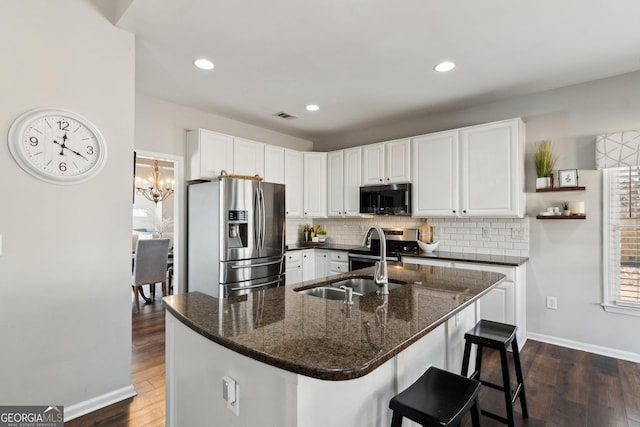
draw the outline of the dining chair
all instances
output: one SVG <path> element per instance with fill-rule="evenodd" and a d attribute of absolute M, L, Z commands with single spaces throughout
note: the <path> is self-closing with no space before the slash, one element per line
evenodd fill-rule
<path fill-rule="evenodd" d="M 132 288 L 135 295 L 136 310 L 140 312 L 139 299 L 140 287 L 144 285 L 150 285 L 151 294 L 151 298 L 155 298 L 155 283 L 162 283 L 163 296 L 166 296 L 167 265 L 169 244 L 170 239 L 142 239 L 137 241 L 134 264 L 132 283 Z"/>

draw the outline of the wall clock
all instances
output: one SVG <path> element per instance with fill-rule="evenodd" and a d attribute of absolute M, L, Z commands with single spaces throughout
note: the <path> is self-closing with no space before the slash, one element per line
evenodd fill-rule
<path fill-rule="evenodd" d="M 103 137 L 99 131 L 90 121 L 78 114 L 63 110 L 51 108 L 41 108 L 25 112 L 13 122 L 9 130 L 8 141 L 10 151 L 15 160 L 25 171 L 42 180 L 57 184 L 73 184 L 83 182 L 98 174 L 106 163 L 107 148 Z"/>

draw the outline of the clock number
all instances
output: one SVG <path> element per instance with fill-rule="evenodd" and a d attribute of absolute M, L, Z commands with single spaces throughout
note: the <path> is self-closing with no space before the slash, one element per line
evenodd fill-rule
<path fill-rule="evenodd" d="M 59 170 L 63 172 L 67 171 L 67 164 L 65 162 L 61 162 L 60 164 L 59 162 Z"/>
<path fill-rule="evenodd" d="M 33 136 L 29 139 L 31 147 L 36 147 L 38 145 L 38 141 L 37 137 L 33 137 Z"/>
<path fill-rule="evenodd" d="M 87 154 L 89 155 L 93 155 L 94 153 L 94 147 L 92 146 L 88 146 L 86 147 L 87 149 Z"/>
<path fill-rule="evenodd" d="M 58 124 L 60 130 L 62 130 L 67 131 L 69 127 L 69 122 L 63 120 L 55 122 Z"/>

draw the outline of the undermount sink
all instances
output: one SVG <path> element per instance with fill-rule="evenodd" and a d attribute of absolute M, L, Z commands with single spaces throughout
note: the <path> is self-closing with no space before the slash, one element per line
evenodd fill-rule
<path fill-rule="evenodd" d="M 307 295 L 333 300 L 345 300 L 346 291 L 340 287 L 348 287 L 353 289 L 353 296 L 360 296 L 377 292 L 381 288 L 376 285 L 374 280 L 369 278 L 350 278 L 330 283 L 329 283 L 324 286 L 300 290 L 296 290 L 296 292 Z M 402 286 L 402 282 L 389 281 L 388 286 L 390 290 Z"/>
<path fill-rule="evenodd" d="M 353 289 L 354 295 L 359 294 L 363 295 L 377 292 L 380 288 L 373 279 L 367 278 L 348 278 L 350 279 L 343 280 L 336 282 L 331 283 L 329 286 L 337 288 L 340 288 L 341 286 L 350 287 Z M 388 281 L 388 286 L 389 290 L 396 288 L 402 285 L 402 283 L 392 281 Z"/>
<path fill-rule="evenodd" d="M 343 289 L 324 286 L 326 287 L 318 287 L 307 289 L 297 291 L 297 292 L 305 295 L 309 295 L 331 300 L 345 300 L 346 291 Z M 354 290 L 353 295 L 356 296 L 360 296 L 363 294 L 357 293 Z"/>

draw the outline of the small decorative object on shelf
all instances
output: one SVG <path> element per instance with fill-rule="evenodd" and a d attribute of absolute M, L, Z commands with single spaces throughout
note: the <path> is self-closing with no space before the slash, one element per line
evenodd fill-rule
<path fill-rule="evenodd" d="M 545 140 L 537 143 L 535 149 L 534 156 L 534 160 L 537 177 L 536 182 L 536 188 L 548 188 L 552 187 L 552 174 L 556 161 L 556 157 L 553 156 L 552 149 L 552 142 L 549 140 Z"/>
<path fill-rule="evenodd" d="M 558 170 L 558 181 L 559 187 L 578 187 L 578 178 L 577 169 L 570 169 L 568 170 Z"/>
<path fill-rule="evenodd" d="M 569 203 L 565 201 L 566 202 L 563 202 L 562 214 L 563 216 L 567 216 L 571 215 L 571 211 L 569 207 Z"/>
<path fill-rule="evenodd" d="M 584 201 L 577 201 L 575 202 L 571 202 L 570 205 L 570 211 L 572 215 L 584 215 L 585 213 L 585 205 Z"/>

